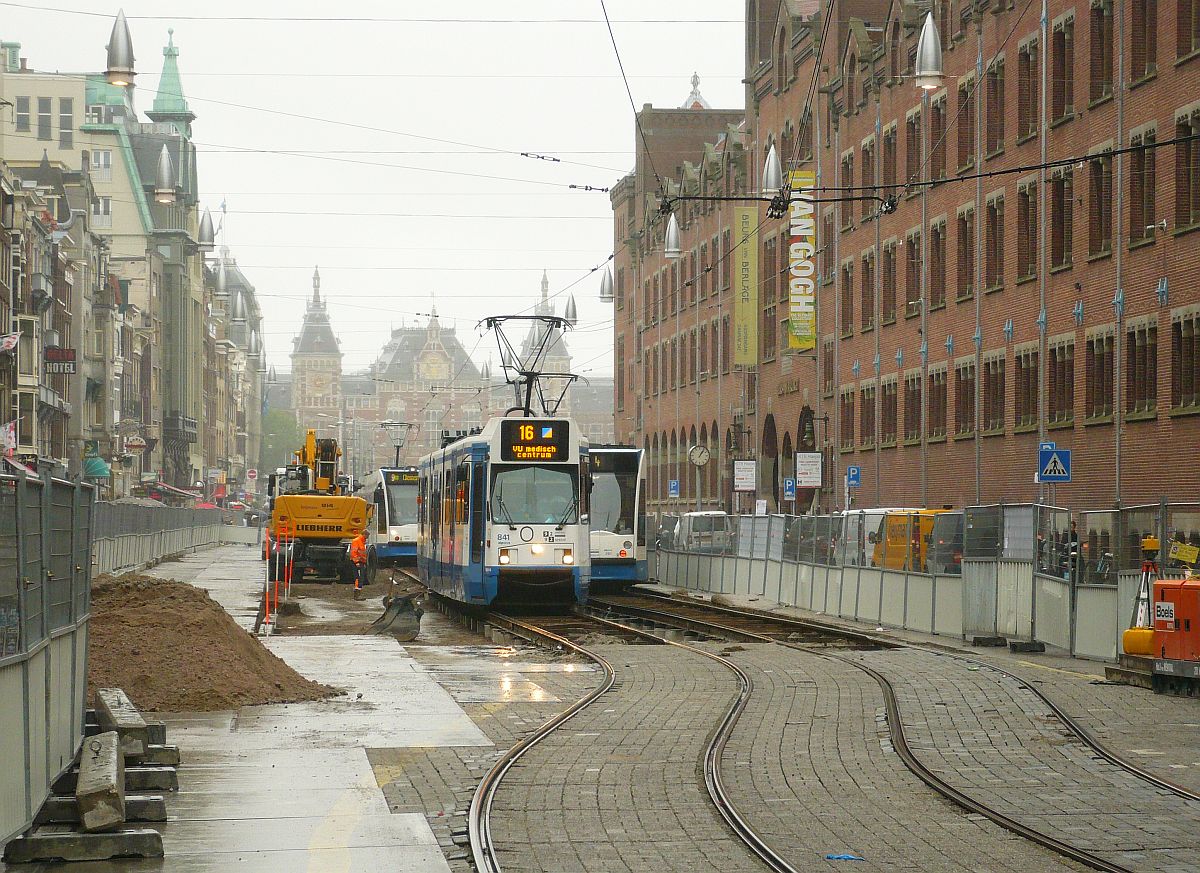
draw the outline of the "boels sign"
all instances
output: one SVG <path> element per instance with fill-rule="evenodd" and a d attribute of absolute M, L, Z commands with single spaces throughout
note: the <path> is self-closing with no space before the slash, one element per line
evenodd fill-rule
<path fill-rule="evenodd" d="M 45 371 L 47 375 L 59 374 L 74 375 L 76 371 L 76 350 L 72 348 L 67 348 L 55 346 L 45 346 L 44 354 Z"/>

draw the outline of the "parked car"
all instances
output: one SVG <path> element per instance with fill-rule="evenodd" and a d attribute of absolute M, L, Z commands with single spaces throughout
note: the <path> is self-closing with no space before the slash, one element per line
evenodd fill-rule
<path fill-rule="evenodd" d="M 730 517 L 723 511 L 687 512 L 680 517 L 673 536 L 675 547 L 690 551 L 721 553 L 728 552 L 732 539 L 732 527 Z"/>

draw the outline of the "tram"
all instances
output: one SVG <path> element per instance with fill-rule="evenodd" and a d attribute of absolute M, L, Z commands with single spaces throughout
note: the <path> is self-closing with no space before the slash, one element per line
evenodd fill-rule
<path fill-rule="evenodd" d="M 467 605 L 486 606 L 498 601 L 543 606 L 586 603 L 590 578 L 589 532 L 587 522 L 590 482 L 588 474 L 589 443 L 567 417 L 513 417 L 490 419 L 480 432 L 452 441 L 419 461 L 418 532 L 418 569 L 428 588 Z"/>
<path fill-rule="evenodd" d="M 419 477 L 417 467 L 387 467 L 374 470 L 361 481 L 354 494 L 374 505 L 374 523 L 368 540 L 367 551 L 369 573 L 371 579 L 377 569 L 416 564 L 417 548 L 418 497 Z"/>
<path fill-rule="evenodd" d="M 590 548 L 593 588 L 622 588 L 647 581 L 645 456 L 642 449 L 621 445 L 592 445 L 589 452 L 592 491 L 590 499 Z"/>

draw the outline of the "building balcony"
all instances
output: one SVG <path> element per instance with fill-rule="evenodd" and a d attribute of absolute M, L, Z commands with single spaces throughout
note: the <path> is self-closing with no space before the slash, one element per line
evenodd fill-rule
<path fill-rule="evenodd" d="M 163 417 L 163 431 L 166 438 L 180 440 L 190 443 L 196 442 L 197 436 L 197 422 L 194 418 L 190 418 L 177 413 L 169 413 Z"/>

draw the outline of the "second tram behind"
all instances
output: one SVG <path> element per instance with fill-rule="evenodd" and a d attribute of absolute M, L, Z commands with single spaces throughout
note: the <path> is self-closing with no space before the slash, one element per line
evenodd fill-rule
<path fill-rule="evenodd" d="M 371 573 L 380 568 L 416 565 L 419 474 L 415 466 L 403 467 L 387 467 L 374 470 L 362 480 L 355 494 L 374 505 L 374 523 L 368 542 L 368 566 Z"/>
<path fill-rule="evenodd" d="M 590 549 L 593 587 L 619 588 L 647 582 L 645 459 L 643 449 L 617 445 L 592 445 L 589 451 L 592 492 L 590 496 Z"/>
<path fill-rule="evenodd" d="M 490 419 L 480 432 L 450 443 L 420 460 L 418 567 L 428 588 L 464 604 L 483 606 L 499 601 L 544 606 L 583 603 L 587 600 L 591 568 L 587 519 L 590 486 L 588 442 L 570 419 L 515 417 Z"/>

